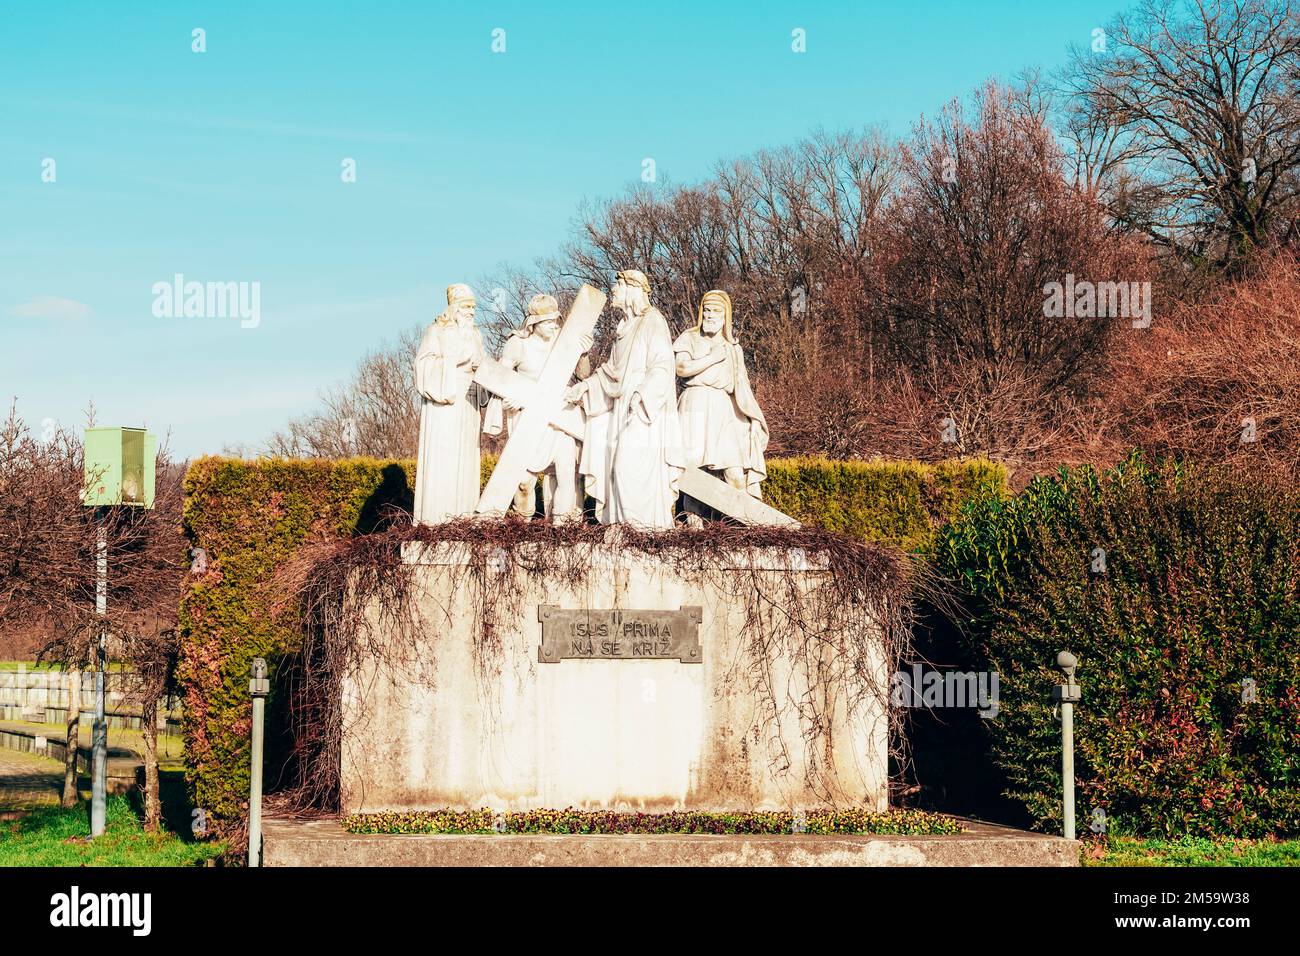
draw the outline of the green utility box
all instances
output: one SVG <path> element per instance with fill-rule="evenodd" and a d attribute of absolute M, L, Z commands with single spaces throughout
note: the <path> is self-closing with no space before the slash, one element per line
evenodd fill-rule
<path fill-rule="evenodd" d="M 155 495 L 155 466 L 157 450 L 157 438 L 143 429 L 122 427 L 86 428 L 84 443 L 84 504 L 88 506 L 119 505 L 153 508 Z"/>

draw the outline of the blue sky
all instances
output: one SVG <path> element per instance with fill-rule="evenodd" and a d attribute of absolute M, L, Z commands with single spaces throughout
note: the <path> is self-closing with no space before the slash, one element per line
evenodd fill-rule
<path fill-rule="evenodd" d="M 376 2 L 70 3 L 5 3 L 0 37 L 0 397 L 17 396 L 20 413 L 37 428 L 50 419 L 78 427 L 91 399 L 103 424 L 140 425 L 167 434 L 182 457 L 217 451 L 230 442 L 256 445 L 290 417 L 311 409 L 320 390 L 345 379 L 360 354 L 437 313 L 447 283 L 475 279 L 503 261 L 528 262 L 562 242 L 580 200 L 618 194 L 652 156 L 660 177 L 685 183 L 705 175 L 713 161 L 800 138 L 819 125 L 832 129 L 880 124 L 901 137 L 916 118 L 993 76 L 1008 78 L 1027 66 L 1053 67 L 1122 8 L 1121 0 L 969 3 L 496 3 Z M 158 318 L 152 287 L 178 273 L 193 281 L 260 282 L 261 324 L 243 329 L 238 318 Z M 806 30 L 807 53 L 790 50 L 794 28 Z M 340 180 L 345 157 L 356 160 L 356 183 Z M 194 28 L 206 31 L 206 53 L 191 51 Z M 505 53 L 492 52 L 493 29 L 505 29 Z M 55 182 L 41 181 L 45 159 L 55 160 Z"/>

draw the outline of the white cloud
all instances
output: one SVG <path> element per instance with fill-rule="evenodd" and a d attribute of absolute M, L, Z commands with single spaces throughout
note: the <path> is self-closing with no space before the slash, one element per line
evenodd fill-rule
<path fill-rule="evenodd" d="M 91 306 L 72 299 L 57 297 L 40 297 L 19 305 L 13 306 L 6 310 L 7 316 L 24 319 L 59 321 L 78 320 L 88 318 L 95 313 Z"/>

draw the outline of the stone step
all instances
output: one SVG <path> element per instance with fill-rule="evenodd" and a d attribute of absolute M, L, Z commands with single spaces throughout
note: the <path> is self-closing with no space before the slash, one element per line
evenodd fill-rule
<path fill-rule="evenodd" d="M 1037 866 L 1070 867 L 1079 865 L 1079 841 L 964 820 L 969 831 L 960 835 L 928 836 L 868 835 L 515 835 L 370 835 L 346 833 L 336 818 L 312 820 L 267 819 L 263 827 L 263 857 L 265 866 L 870 866 Z"/>

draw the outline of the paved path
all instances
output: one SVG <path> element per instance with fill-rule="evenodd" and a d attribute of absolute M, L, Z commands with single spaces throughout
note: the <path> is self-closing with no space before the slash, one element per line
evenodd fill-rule
<path fill-rule="evenodd" d="M 63 764 L 59 761 L 37 755 L 0 748 L 0 810 L 15 809 L 58 802 L 61 796 L 64 776 Z"/>

